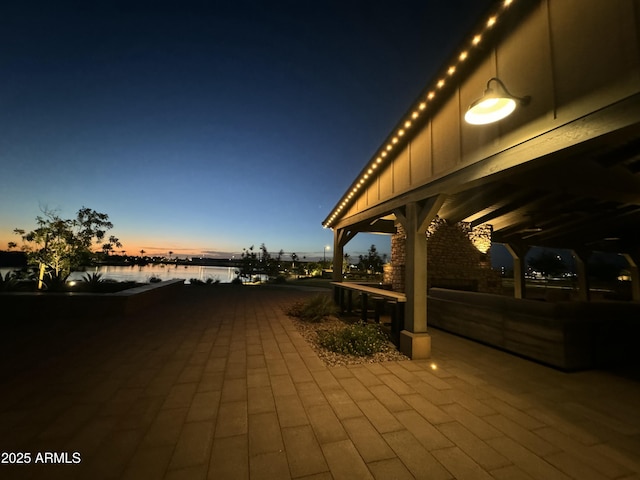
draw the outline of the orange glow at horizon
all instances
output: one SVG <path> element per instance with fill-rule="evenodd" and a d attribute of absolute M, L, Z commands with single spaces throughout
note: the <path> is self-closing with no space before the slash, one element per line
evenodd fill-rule
<path fill-rule="evenodd" d="M 198 257 L 212 254 L 207 251 L 213 251 L 211 247 L 204 247 L 200 248 L 193 246 L 188 246 L 182 242 L 168 241 L 166 245 L 162 245 L 163 241 L 155 242 L 156 246 L 152 244 L 153 240 L 147 239 L 136 239 L 132 241 L 127 241 L 121 238 L 123 246 L 119 248 L 114 248 L 111 255 L 122 255 L 123 250 L 127 256 L 141 256 L 141 251 L 144 250 L 144 256 L 168 256 L 170 251 L 172 257 Z M 24 244 L 18 235 L 10 236 L 0 236 L 0 251 L 8 251 L 19 252 Z M 236 249 L 228 245 L 222 246 L 216 246 L 215 250 L 221 252 L 229 252 L 233 256 Z M 97 252 L 101 251 L 100 244 L 93 244 L 92 251 Z M 14 242 L 18 245 L 10 250 L 8 247 L 8 242 Z"/>

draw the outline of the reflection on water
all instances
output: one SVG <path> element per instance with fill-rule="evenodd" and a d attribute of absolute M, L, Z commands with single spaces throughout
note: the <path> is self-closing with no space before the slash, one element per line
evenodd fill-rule
<path fill-rule="evenodd" d="M 136 265 L 132 266 L 104 266 L 88 268 L 85 272 L 72 272 L 70 279 L 80 280 L 86 273 L 100 273 L 104 279 L 111 279 L 119 281 L 134 281 L 143 283 L 147 283 L 153 277 L 163 280 L 182 279 L 188 281 L 193 278 L 203 281 L 207 281 L 209 279 L 223 283 L 230 283 L 235 277 L 235 268 L 229 267 L 203 266 L 163 265 L 151 265 L 139 266 Z"/>
<path fill-rule="evenodd" d="M 236 277 L 235 272 L 236 268 L 230 267 L 202 266 L 192 265 L 187 266 L 181 265 L 147 265 L 143 266 L 134 265 L 130 266 L 109 266 L 87 267 L 85 271 L 79 272 L 74 272 L 70 275 L 69 280 L 80 280 L 85 274 L 100 273 L 103 279 L 109 279 L 117 281 L 133 281 L 141 283 L 148 283 L 151 277 L 158 278 L 162 280 L 183 279 L 188 283 L 190 279 L 194 278 L 205 282 L 209 279 L 223 283 L 229 283 Z M 13 270 L 10 268 L 0 268 L 0 274 Z"/>

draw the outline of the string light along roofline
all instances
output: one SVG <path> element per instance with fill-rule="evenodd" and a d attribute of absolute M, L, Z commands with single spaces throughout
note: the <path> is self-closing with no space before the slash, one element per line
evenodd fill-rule
<path fill-rule="evenodd" d="M 361 188 L 370 182 L 384 162 L 388 161 L 395 149 L 410 138 L 412 132 L 416 130 L 415 125 L 430 111 L 428 107 L 439 99 L 439 94 L 451 81 L 455 80 L 460 69 L 479 49 L 483 42 L 483 37 L 493 29 L 507 9 L 518 0 L 502 0 L 497 8 L 492 11 L 476 32 L 453 57 L 448 66 L 430 85 L 425 95 L 421 95 L 398 125 L 387 138 L 331 211 L 330 215 L 323 221 L 323 228 L 330 228 L 341 217 L 341 213 L 353 202 Z"/>

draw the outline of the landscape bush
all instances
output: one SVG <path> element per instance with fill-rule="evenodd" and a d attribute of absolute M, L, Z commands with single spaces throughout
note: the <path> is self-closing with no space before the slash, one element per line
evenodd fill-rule
<path fill-rule="evenodd" d="M 288 309 L 287 314 L 298 318 L 304 321 L 311 322 L 319 322 L 327 317 L 337 315 L 338 309 L 330 296 L 326 295 L 317 295 L 304 302 L 296 302 Z"/>
<path fill-rule="evenodd" d="M 104 280 L 101 273 L 97 272 L 95 272 L 90 274 L 88 273 L 82 276 L 82 282 L 83 282 L 88 285 L 93 287 L 100 284 L 104 282 Z"/>
<path fill-rule="evenodd" d="M 378 325 L 359 323 L 347 325 L 343 329 L 332 331 L 318 331 L 318 336 L 319 344 L 323 347 L 333 352 L 359 356 L 368 356 L 388 349 L 388 340 L 386 335 Z"/>
<path fill-rule="evenodd" d="M 18 277 L 15 271 L 9 271 L 3 277 L 0 273 L 0 291 L 5 291 L 5 292 L 17 290 L 19 285 Z"/>

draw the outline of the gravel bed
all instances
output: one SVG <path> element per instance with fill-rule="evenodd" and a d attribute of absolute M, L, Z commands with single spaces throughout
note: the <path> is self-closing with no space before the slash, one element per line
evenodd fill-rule
<path fill-rule="evenodd" d="M 320 322 L 315 323 L 302 321 L 295 317 L 290 317 L 292 321 L 302 336 L 310 345 L 317 354 L 324 362 L 327 366 L 337 366 L 352 365 L 368 363 L 376 363 L 390 361 L 397 361 L 410 360 L 407 356 L 399 352 L 393 343 L 388 342 L 385 350 L 370 356 L 359 356 L 337 353 L 328 350 L 318 344 L 318 331 L 337 331 L 344 328 L 345 322 L 335 317 L 329 317 Z"/>

